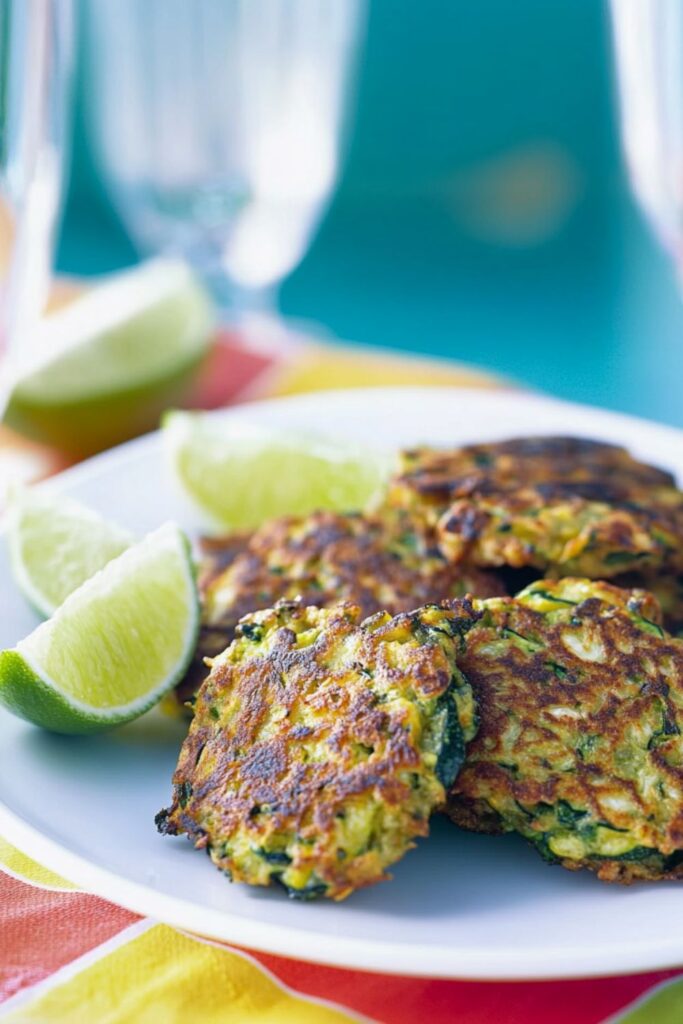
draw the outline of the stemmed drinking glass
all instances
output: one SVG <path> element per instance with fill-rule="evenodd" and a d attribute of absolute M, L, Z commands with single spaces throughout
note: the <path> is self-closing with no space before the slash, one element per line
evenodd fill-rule
<path fill-rule="evenodd" d="M 123 0 L 98 0 L 85 5 L 88 119 L 101 174 L 110 196 L 134 242 L 143 253 L 167 253 L 187 258 L 207 281 L 222 308 L 231 315 L 273 308 L 278 285 L 302 258 L 326 208 L 338 174 L 348 99 L 364 17 L 364 0 Z"/>
<path fill-rule="evenodd" d="M 0 406 L 5 402 L 13 370 L 30 359 L 36 325 L 44 307 L 49 285 L 55 227 L 60 203 L 65 160 L 73 52 L 73 14 L 71 0 L 0 0 L 0 231 L 3 252 L 1 257 L 0 320 L 3 354 Z"/>
<path fill-rule="evenodd" d="M 672 256 L 683 285 L 683 5 L 680 0 L 610 0 L 619 94 L 622 138 L 631 182 L 634 192 L 660 240 Z"/>

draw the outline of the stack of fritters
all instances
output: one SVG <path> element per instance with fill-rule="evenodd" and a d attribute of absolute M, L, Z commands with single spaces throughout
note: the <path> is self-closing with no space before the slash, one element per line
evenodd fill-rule
<path fill-rule="evenodd" d="M 480 832 L 519 832 L 548 859 L 572 869 L 588 867 L 608 882 L 683 876 L 683 642 L 665 632 L 683 627 L 683 496 L 668 473 L 639 462 L 618 446 L 571 438 L 528 438 L 445 451 L 423 448 L 403 453 L 383 508 L 370 514 L 319 513 L 269 522 L 251 537 L 214 545 L 202 577 L 204 632 L 199 654 L 218 655 L 196 701 L 195 716 L 176 771 L 174 805 L 158 817 L 162 832 L 185 833 L 234 879 L 262 885 L 277 879 L 292 895 L 344 897 L 354 889 L 385 877 L 386 871 L 426 830 L 430 813 L 445 806 L 455 823 Z M 520 576 L 537 580 L 518 593 Z M 185 695 L 198 685 L 200 661 Z"/>

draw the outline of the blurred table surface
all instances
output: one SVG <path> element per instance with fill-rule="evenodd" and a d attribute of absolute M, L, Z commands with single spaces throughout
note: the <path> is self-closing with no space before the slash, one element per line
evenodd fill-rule
<path fill-rule="evenodd" d="M 287 315 L 312 321 L 344 341 L 452 357 L 494 370 L 560 396 L 617 409 L 683 426 L 679 383 L 683 370 L 683 306 L 669 261 L 651 237 L 629 195 L 619 151 L 612 84 L 609 28 L 604 5 L 562 0 L 527 0 L 445 5 L 439 0 L 373 0 L 360 66 L 352 138 L 335 200 L 308 255 L 283 287 L 280 306 Z M 108 207 L 89 145 L 84 103 L 88 82 L 80 81 L 72 177 L 58 258 L 60 270 L 92 275 L 131 263 L 136 254 Z"/>
<path fill-rule="evenodd" d="M 557 395 L 683 426 L 683 301 L 669 261 L 654 240 L 625 196 L 608 219 L 597 217 L 593 242 L 584 240 L 503 254 L 453 243 L 439 210 L 413 203 L 397 217 L 380 208 L 362 212 L 333 211 L 305 260 L 283 287 L 280 307 L 286 315 L 311 321 L 312 330 L 327 331 L 344 341 L 450 357 L 495 371 Z M 94 273 L 130 263 L 135 255 L 117 227 L 72 216 L 62 246 L 62 267 Z"/>

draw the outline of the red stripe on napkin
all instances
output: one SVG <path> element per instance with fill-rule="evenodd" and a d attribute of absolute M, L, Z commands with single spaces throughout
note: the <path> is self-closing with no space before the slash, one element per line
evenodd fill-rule
<path fill-rule="evenodd" d="M 113 936 L 139 919 L 136 915 L 96 897 L 76 892 L 54 892 L 23 883 L 0 871 L 0 901 L 2 925 L 0 932 L 0 1003 L 22 989 L 33 985 Z"/>

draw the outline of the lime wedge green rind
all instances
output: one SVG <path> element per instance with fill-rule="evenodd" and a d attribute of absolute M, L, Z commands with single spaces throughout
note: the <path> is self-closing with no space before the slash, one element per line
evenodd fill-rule
<path fill-rule="evenodd" d="M 70 734 L 87 734 L 94 731 L 88 721 L 84 719 L 81 730 L 79 721 L 72 709 L 65 705 L 64 699 L 34 673 L 16 650 L 8 650 L 0 652 L 0 702 L 16 715 L 52 731 Z"/>
<path fill-rule="evenodd" d="M 246 530 L 256 528 L 267 519 L 282 515 L 303 515 L 318 509 L 349 511 L 365 507 L 384 489 L 394 458 L 356 445 L 340 444 L 312 436 L 264 428 L 244 420 L 227 420 L 200 413 L 170 412 L 163 419 L 165 446 L 172 473 L 182 492 L 205 522 L 215 528 L 226 530 Z"/>
<path fill-rule="evenodd" d="M 12 494 L 8 518 L 8 539 L 13 575 L 23 595 L 39 614 L 48 618 L 73 591 L 131 545 L 134 540 L 132 534 L 108 522 L 91 510 L 72 499 L 37 489 L 25 489 Z"/>
<path fill-rule="evenodd" d="M 115 559 L 71 595 L 52 617 L 12 650 L 0 653 L 0 703 L 17 715 L 53 731 L 72 734 L 92 733 L 134 719 L 156 703 L 184 674 L 195 647 L 199 621 L 199 608 L 189 546 L 179 528 L 169 523 Z"/>

